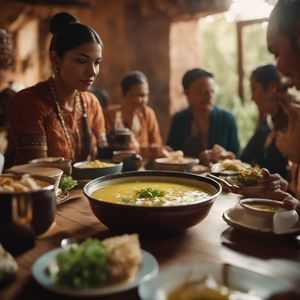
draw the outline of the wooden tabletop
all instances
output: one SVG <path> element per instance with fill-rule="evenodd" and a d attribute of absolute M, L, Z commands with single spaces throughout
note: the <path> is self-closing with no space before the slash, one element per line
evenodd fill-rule
<path fill-rule="evenodd" d="M 187 264 L 204 263 L 228 263 L 282 279 L 288 281 L 296 286 L 300 286 L 300 247 L 295 240 L 281 241 L 276 241 L 242 233 L 228 226 L 222 219 L 222 215 L 225 210 L 234 206 L 239 199 L 237 195 L 231 194 L 221 194 L 215 202 L 208 216 L 199 224 L 191 228 L 184 233 L 179 235 L 154 237 L 140 236 L 141 246 L 155 256 L 159 263 L 160 270 L 166 270 L 171 267 Z M 9 285 L 0 289 L 0 299 L 4 300 L 9 299 L 66 299 L 66 297 L 60 296 L 46 290 L 36 283 L 31 274 L 31 267 L 34 261 L 42 254 L 52 249 L 60 246 L 60 241 L 66 237 L 73 237 L 82 239 L 91 236 L 103 238 L 116 234 L 100 223 L 90 210 L 88 201 L 79 190 L 72 192 L 72 196 L 78 197 L 58 206 L 56 216 L 55 223 L 45 235 L 37 239 L 34 248 L 17 257 L 19 268 L 16 280 Z M 108 299 L 139 299 L 136 289 L 128 292 L 112 296 Z"/>

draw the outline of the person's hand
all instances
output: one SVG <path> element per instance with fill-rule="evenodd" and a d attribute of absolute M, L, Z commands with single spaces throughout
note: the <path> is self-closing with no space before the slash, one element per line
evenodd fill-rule
<path fill-rule="evenodd" d="M 228 151 L 224 148 L 219 145 L 215 144 L 212 148 L 212 149 L 205 150 L 201 152 L 199 156 L 200 162 L 202 164 L 208 166 L 210 166 L 210 164 L 216 163 L 222 160 L 229 159 L 234 159 L 236 158 L 235 154 L 230 151 Z"/>
<path fill-rule="evenodd" d="M 289 194 L 286 192 L 288 184 L 279 174 L 270 174 L 267 169 L 262 169 L 262 178 L 261 182 L 255 185 L 251 186 L 232 186 L 231 192 L 237 193 L 242 195 L 245 197 L 262 198 L 275 200 L 282 201 L 287 198 Z"/>
<path fill-rule="evenodd" d="M 277 173 L 270 174 L 270 173 L 267 169 L 263 168 L 262 171 L 263 180 L 264 184 L 266 184 L 268 189 L 273 190 L 280 188 L 282 191 L 287 191 L 288 189 L 288 182 L 284 179 Z"/>
<path fill-rule="evenodd" d="M 172 148 L 167 145 L 163 145 L 152 143 L 149 148 L 150 156 L 153 159 L 161 157 L 168 157 L 168 154 L 173 151 Z"/>
<path fill-rule="evenodd" d="M 300 201 L 292 196 L 293 195 L 288 194 L 283 200 L 283 204 L 286 209 L 294 209 L 298 211 L 299 214 L 300 212 Z"/>

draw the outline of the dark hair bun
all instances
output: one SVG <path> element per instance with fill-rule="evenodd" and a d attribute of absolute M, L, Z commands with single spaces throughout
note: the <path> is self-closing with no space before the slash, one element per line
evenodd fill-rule
<path fill-rule="evenodd" d="M 52 18 L 50 22 L 49 29 L 49 31 L 53 34 L 60 29 L 67 25 L 71 23 L 79 23 L 79 19 L 76 17 L 66 12 L 62 12 L 55 14 Z"/>

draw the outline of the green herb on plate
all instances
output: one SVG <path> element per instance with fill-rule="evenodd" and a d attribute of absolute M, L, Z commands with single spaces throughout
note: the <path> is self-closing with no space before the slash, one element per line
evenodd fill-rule
<path fill-rule="evenodd" d="M 58 253 L 54 263 L 50 264 L 46 270 L 46 274 L 51 277 L 54 281 L 56 283 L 62 287 L 72 289 L 82 289 L 89 288 L 104 282 L 107 280 L 109 273 L 109 264 L 107 258 L 105 247 L 100 240 L 90 238 L 80 244 L 74 244 Z"/>
<path fill-rule="evenodd" d="M 73 188 L 79 183 L 70 176 L 66 176 L 64 175 L 60 182 L 59 187 L 62 191 L 63 192 L 65 192 L 72 189 Z"/>

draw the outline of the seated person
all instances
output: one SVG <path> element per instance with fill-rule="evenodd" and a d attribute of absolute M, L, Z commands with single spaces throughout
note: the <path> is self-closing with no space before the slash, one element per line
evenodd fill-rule
<path fill-rule="evenodd" d="M 182 150 L 186 156 L 200 157 L 201 164 L 206 160 L 214 162 L 218 161 L 219 154 L 227 158 L 239 154 L 239 143 L 236 123 L 233 115 L 229 112 L 215 105 L 215 92 L 216 86 L 213 74 L 203 69 L 196 68 L 186 72 L 182 79 L 182 83 L 186 97 L 189 103 L 189 107 L 176 113 L 173 117 L 167 143 L 173 150 Z M 215 150 L 210 153 L 207 149 L 211 149 L 213 146 Z M 229 156 L 226 150 L 230 151 Z"/>
<path fill-rule="evenodd" d="M 91 28 L 78 22 L 76 18 L 67 13 L 58 13 L 51 19 L 50 30 L 53 34 L 49 51 L 49 55 L 54 73 L 52 77 L 45 81 L 23 90 L 16 94 L 9 104 L 8 109 L 8 117 L 15 149 L 15 164 L 25 163 L 34 158 L 51 156 L 62 157 L 76 161 L 83 160 L 96 155 L 97 147 L 104 147 L 106 143 L 105 122 L 101 107 L 95 96 L 87 91 L 91 86 L 99 72 L 102 58 L 102 41 L 96 32 Z"/>
<path fill-rule="evenodd" d="M 288 1 L 278 0 L 270 15 L 267 32 L 267 42 L 269 51 L 273 54 L 276 59 L 277 67 L 281 73 L 289 79 L 290 83 L 300 90 L 300 29 L 299 25 L 300 21 L 300 1 Z M 298 200 L 300 200 L 300 133 L 300 102 L 288 95 L 279 95 L 283 97 L 279 101 L 282 107 L 288 115 L 288 123 L 287 130 L 278 135 L 277 140 L 277 145 L 279 150 L 288 157 L 292 166 L 291 171 L 292 175 L 290 188 Z"/>
<path fill-rule="evenodd" d="M 286 129 L 278 133 L 276 139 L 276 144 L 279 150 L 288 157 L 292 166 L 292 179 L 289 188 L 293 195 L 286 193 L 288 185 L 279 175 L 273 174 L 265 174 L 264 182 L 259 189 L 253 189 L 250 196 L 249 191 L 239 189 L 235 191 L 249 197 L 266 197 L 270 199 L 282 200 L 287 208 L 296 209 L 300 214 L 300 141 L 299 137 L 300 127 L 300 103 L 287 93 L 277 93 L 278 101 L 288 116 L 288 124 Z M 289 1 L 279 0 L 272 11 L 269 19 L 267 33 L 267 42 L 269 51 L 275 56 L 278 69 L 285 76 L 289 79 L 290 83 L 300 90 L 300 29 L 298 25 L 300 21 L 300 1 Z"/>
<path fill-rule="evenodd" d="M 252 99 L 256 104 L 260 114 L 262 116 L 262 120 L 240 156 L 241 161 L 262 167 L 268 169 L 272 173 L 279 173 L 283 178 L 287 178 L 288 172 L 287 168 L 288 160 L 278 149 L 276 145 L 276 131 L 282 127 L 286 127 L 287 117 L 283 111 L 276 97 L 276 93 L 281 91 L 284 93 L 280 75 L 275 66 L 270 64 L 268 65 L 261 66 L 252 71 L 251 78 L 251 85 Z"/>
<path fill-rule="evenodd" d="M 121 81 L 122 95 L 122 103 L 119 105 L 111 105 L 107 107 L 105 115 L 106 119 L 106 125 L 108 134 L 116 130 L 122 130 L 126 129 L 131 131 L 131 140 L 127 148 L 141 153 L 142 157 L 147 158 L 151 158 L 158 157 L 163 144 L 157 119 L 154 110 L 148 106 L 149 92 L 149 87 L 147 78 L 141 71 L 133 71 L 125 76 Z"/>

